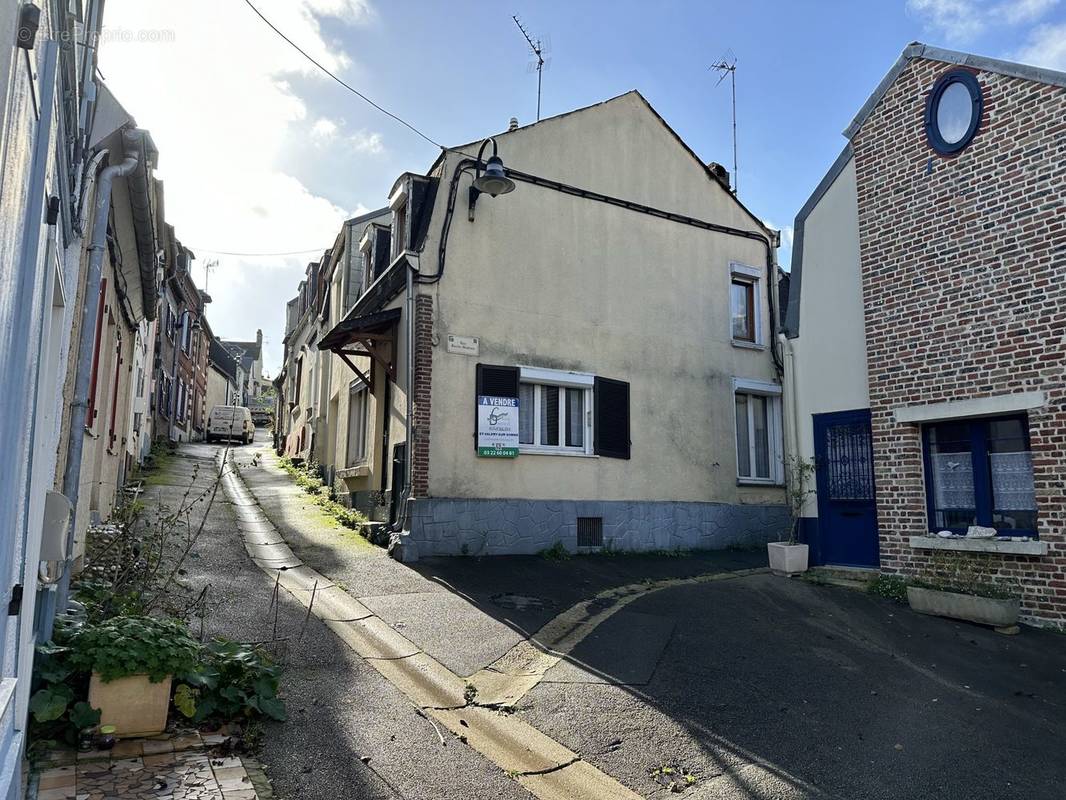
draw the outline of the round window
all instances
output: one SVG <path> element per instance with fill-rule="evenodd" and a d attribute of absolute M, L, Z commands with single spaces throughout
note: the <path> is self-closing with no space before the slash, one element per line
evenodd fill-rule
<path fill-rule="evenodd" d="M 926 110 L 926 131 L 930 144 L 938 153 L 951 154 L 959 152 L 972 140 L 979 126 L 983 103 L 980 86 L 973 74 L 962 70 L 954 70 L 939 78 L 930 95 Z"/>

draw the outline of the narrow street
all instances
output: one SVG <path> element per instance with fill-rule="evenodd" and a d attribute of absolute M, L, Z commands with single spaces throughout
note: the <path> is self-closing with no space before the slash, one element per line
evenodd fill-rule
<path fill-rule="evenodd" d="M 693 798 L 895 798 L 940 784 L 939 798 L 1057 798 L 1056 744 L 1064 734 L 1063 637 L 1034 630 L 1012 639 L 969 625 L 921 617 L 902 607 L 851 591 L 766 575 L 757 553 L 737 551 L 676 557 L 645 555 L 578 557 L 562 562 L 537 557 L 429 559 L 405 567 L 327 517 L 278 466 L 262 429 L 253 445 L 231 449 L 248 495 L 217 502 L 188 578 L 193 592 L 210 585 L 207 633 L 269 643 L 284 664 L 283 693 L 291 720 L 266 724 L 260 755 L 277 796 L 289 800 L 332 797 L 383 798 L 670 797 L 669 782 Z M 184 445 L 166 476 L 150 489 L 161 499 L 221 454 L 219 445 Z M 265 547 L 288 545 L 299 568 L 272 569 L 268 550 L 255 563 L 240 543 L 253 530 Z M 985 770 L 982 752 L 998 746 L 997 778 Z M 276 623 L 271 601 L 276 579 L 281 581 Z M 261 514 L 278 534 L 246 521 Z M 614 785 L 616 795 L 590 793 L 589 787 Z"/>

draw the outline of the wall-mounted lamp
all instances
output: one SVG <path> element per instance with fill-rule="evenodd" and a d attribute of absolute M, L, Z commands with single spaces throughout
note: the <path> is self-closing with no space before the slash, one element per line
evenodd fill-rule
<path fill-rule="evenodd" d="M 19 11 L 17 37 L 17 47 L 27 50 L 33 50 L 40 23 L 41 9 L 32 3 L 26 2 L 21 7 Z"/>
<path fill-rule="evenodd" d="M 469 196 L 468 217 L 471 222 L 474 218 L 474 208 L 478 197 L 482 192 L 494 197 L 514 191 L 515 182 L 507 176 L 502 159 L 497 154 L 497 142 L 491 137 L 483 141 L 478 152 L 474 181 L 469 190 Z M 486 148 L 491 142 L 492 148 L 492 153 L 485 165 L 484 173 L 481 168 L 482 161 Z"/>

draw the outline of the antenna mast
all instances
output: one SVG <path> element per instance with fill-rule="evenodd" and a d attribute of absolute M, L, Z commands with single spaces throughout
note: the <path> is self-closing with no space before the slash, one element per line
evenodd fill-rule
<path fill-rule="evenodd" d="M 518 28 L 526 40 L 533 54 L 536 58 L 536 68 L 538 77 L 537 96 L 537 121 L 540 121 L 541 113 L 541 100 L 542 74 L 545 63 L 543 56 L 543 49 L 541 39 L 535 41 L 524 27 L 517 16 L 515 14 L 512 18 Z"/>
<path fill-rule="evenodd" d="M 205 273 L 204 288 L 204 293 L 208 291 L 209 278 L 212 271 L 218 268 L 220 262 L 216 259 L 205 261 L 204 268 Z"/>
<path fill-rule="evenodd" d="M 730 50 L 726 57 L 724 57 L 708 68 L 721 73 L 717 86 L 728 76 L 731 80 L 732 98 L 732 126 L 733 148 L 733 193 L 737 195 L 739 186 L 739 175 L 737 163 L 737 133 L 736 110 L 736 88 L 735 83 L 736 59 Z"/>

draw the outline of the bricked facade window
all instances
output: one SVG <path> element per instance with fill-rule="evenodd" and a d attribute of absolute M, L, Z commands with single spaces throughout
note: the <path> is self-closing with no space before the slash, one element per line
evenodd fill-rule
<path fill-rule="evenodd" d="M 983 107 L 983 97 L 979 83 L 973 74 L 964 70 L 952 70 L 944 75 L 936 82 L 927 102 L 925 120 L 927 137 L 932 148 L 941 154 L 954 154 L 966 147 L 975 135 L 980 124 Z"/>
<path fill-rule="evenodd" d="M 972 525 L 992 527 L 1004 535 L 1036 535 L 1037 511 L 1027 419 L 1023 417 L 951 421 L 927 425 L 923 432 L 930 529 L 934 531 L 947 530 L 963 533 Z"/>

